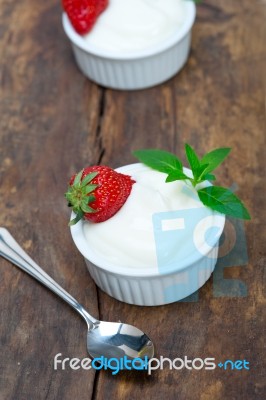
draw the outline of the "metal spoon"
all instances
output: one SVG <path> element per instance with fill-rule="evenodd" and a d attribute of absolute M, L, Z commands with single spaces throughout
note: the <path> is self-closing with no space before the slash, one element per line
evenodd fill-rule
<path fill-rule="evenodd" d="M 80 304 L 33 261 L 23 249 L 19 245 L 11 235 L 7 229 L 0 227 L 0 255 L 8 260 L 29 274 L 51 290 L 64 300 L 78 312 L 83 317 L 86 322 L 88 327 L 87 338 L 87 349 L 89 354 L 94 358 L 103 356 L 108 359 L 113 358 L 121 359 L 125 356 L 131 360 L 138 358 L 144 359 L 145 355 L 149 359 L 153 357 L 154 353 L 154 347 L 152 342 L 147 335 L 137 328 L 133 326 L 123 323 L 105 322 L 97 320 L 88 313 L 81 304 Z"/>

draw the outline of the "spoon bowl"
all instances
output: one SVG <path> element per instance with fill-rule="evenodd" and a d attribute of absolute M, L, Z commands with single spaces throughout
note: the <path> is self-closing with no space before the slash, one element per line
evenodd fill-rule
<path fill-rule="evenodd" d="M 83 306 L 50 277 L 41 267 L 36 264 L 14 239 L 7 229 L 0 227 L 0 255 L 26 272 L 52 291 L 65 301 L 81 315 L 86 322 L 88 327 L 87 340 L 87 349 L 89 354 L 93 358 L 103 357 L 107 359 L 113 358 L 120 359 L 126 356 L 130 360 L 139 359 L 144 360 L 151 359 L 154 354 L 154 345 L 147 335 L 137 328 L 131 325 L 125 324 L 121 322 L 106 322 L 97 320 L 86 311 Z"/>
<path fill-rule="evenodd" d="M 108 359 L 113 358 L 123 358 L 125 355 L 128 359 L 132 360 L 137 358 L 144 359 L 144 357 L 152 358 L 154 354 L 154 347 L 149 337 L 136 327 L 126 324 L 100 321 L 95 323 L 93 328 L 88 331 L 87 338 L 87 348 L 89 353 L 93 358 L 97 358 L 103 356 Z"/>

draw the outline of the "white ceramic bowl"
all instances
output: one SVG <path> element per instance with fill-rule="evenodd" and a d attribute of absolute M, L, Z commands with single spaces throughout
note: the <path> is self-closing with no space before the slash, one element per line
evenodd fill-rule
<path fill-rule="evenodd" d="M 211 236 L 211 241 L 200 245 L 199 251 L 189 250 L 189 257 L 178 261 L 173 265 L 161 268 L 156 265 L 152 265 L 147 268 L 133 268 L 126 265 L 120 266 L 111 263 L 107 259 L 96 254 L 86 239 L 84 232 L 84 227 L 85 221 L 81 221 L 71 227 L 71 232 L 75 245 L 84 257 L 89 271 L 96 284 L 105 292 L 117 299 L 124 302 L 137 305 L 153 306 L 165 304 L 180 300 L 190 295 L 199 289 L 209 278 L 214 269 L 217 260 L 219 239 L 222 233 L 224 227 L 225 219 L 224 215 L 209 211 L 211 215 L 211 228 L 217 229 Z M 139 164 L 133 164 L 116 169 L 118 171 L 130 175 Z M 194 229 L 201 229 L 201 225 L 197 224 Z M 206 233 L 202 231 L 202 236 Z"/>
<path fill-rule="evenodd" d="M 82 36 L 77 33 L 72 26 L 66 14 L 63 13 L 62 20 L 65 33 L 71 42 L 77 64 L 85 76 L 103 86 L 111 88 L 128 90 L 148 88 L 163 82 L 175 75 L 184 65 L 188 58 L 190 48 L 191 36 L 191 31 L 196 15 L 196 5 L 191 1 L 185 0 L 186 19 L 183 24 L 171 37 L 155 46 L 151 46 L 148 50 L 136 52 L 113 52 L 103 51 L 86 43 Z"/>

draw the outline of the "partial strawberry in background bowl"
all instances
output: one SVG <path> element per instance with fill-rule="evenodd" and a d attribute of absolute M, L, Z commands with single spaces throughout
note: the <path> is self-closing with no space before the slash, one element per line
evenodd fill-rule
<path fill-rule="evenodd" d="M 69 18 L 76 32 L 82 35 L 86 34 L 91 30 L 100 14 L 105 10 L 108 5 L 108 0 L 62 0 L 62 6 Z"/>
<path fill-rule="evenodd" d="M 124 90 L 142 89 L 162 83 L 176 74 L 185 64 L 189 55 L 191 39 L 191 32 L 196 13 L 196 7 L 192 0 L 157 0 L 156 2 L 141 0 L 62 0 L 63 12 L 62 21 L 65 32 L 71 43 L 77 64 L 85 76 L 102 86 Z"/>
<path fill-rule="evenodd" d="M 225 223 L 225 214 L 245 219 L 250 219 L 249 213 L 241 201 L 228 189 L 212 185 L 209 181 L 215 181 L 213 171 L 229 153 L 229 148 L 218 149 L 206 154 L 201 160 L 190 146 L 186 145 L 186 153 L 191 169 L 186 169 L 175 155 L 161 150 L 143 150 L 133 153 L 142 162 L 121 167 L 114 171 L 107 167 L 88 167 L 71 178 L 66 196 L 69 205 L 73 210 L 70 222 L 71 235 L 76 246 L 85 259 L 89 271 L 96 284 L 109 295 L 121 301 L 137 305 L 153 306 L 170 303 L 183 299 L 198 290 L 210 277 L 214 269 L 218 255 L 218 245 Z M 83 208 L 81 216 L 76 203 L 77 199 Z M 73 189 L 76 194 L 73 201 Z"/>

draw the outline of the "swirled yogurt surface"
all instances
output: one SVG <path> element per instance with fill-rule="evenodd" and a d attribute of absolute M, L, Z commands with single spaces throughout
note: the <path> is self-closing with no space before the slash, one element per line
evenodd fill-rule
<path fill-rule="evenodd" d="M 174 212 L 180 210 L 186 210 L 185 224 L 191 214 L 192 230 L 184 225 L 181 218 L 166 220 L 161 228 L 168 232 L 173 229 L 182 230 L 182 235 L 178 234 L 176 239 L 167 241 L 167 250 L 164 256 L 167 262 L 176 257 L 184 258 L 189 256 L 192 251 L 191 241 L 201 249 L 207 244 L 205 234 L 213 224 L 215 214 L 210 210 L 202 205 L 194 188 L 183 181 L 177 181 L 169 183 L 165 182 L 166 174 L 151 169 L 139 163 L 130 165 L 117 170 L 132 176 L 136 182 L 133 186 L 130 196 L 120 210 L 110 219 L 101 223 L 84 222 L 83 227 L 85 237 L 89 247 L 96 255 L 110 263 L 120 266 L 136 268 L 158 267 L 158 251 L 156 247 L 154 219 L 154 215 L 161 213 Z M 193 225 L 195 209 L 198 214 L 202 209 L 204 213 L 196 230 Z M 213 232 L 212 238 L 217 233 Z"/>
<path fill-rule="evenodd" d="M 143 50 L 162 42 L 176 32 L 179 27 L 183 24 L 186 13 L 185 0 L 109 0 L 109 4 L 105 11 L 100 15 L 91 31 L 84 37 L 85 41 L 89 44 L 100 49 L 110 51 L 134 51 Z"/>

